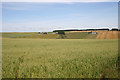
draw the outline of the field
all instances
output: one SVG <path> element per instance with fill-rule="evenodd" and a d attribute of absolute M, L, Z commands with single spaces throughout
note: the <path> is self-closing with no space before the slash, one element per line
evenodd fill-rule
<path fill-rule="evenodd" d="M 97 35 L 96 39 L 118 39 L 118 33 L 120 32 L 116 31 L 95 31 L 98 32 L 98 37 Z"/>
<path fill-rule="evenodd" d="M 86 32 L 74 32 L 72 33 L 66 33 L 67 38 L 70 39 L 95 39 L 97 35 L 98 34 L 89 34 Z"/>
<path fill-rule="evenodd" d="M 92 32 L 96 32 L 99 34 L 89 34 L 87 33 L 92 31 L 70 31 L 72 32 L 66 32 L 65 37 L 66 35 L 65 39 L 118 39 L 118 33 L 120 32 L 116 31 L 94 31 Z M 60 38 L 59 34 L 50 34 L 50 31 L 49 34 L 39 34 L 36 32 L 32 32 L 18 33 L 12 32 L 14 33 L 4 33 L 3 32 L 2 37 L 7 38 L 32 38 L 47 39 L 60 39 Z"/>
<path fill-rule="evenodd" d="M 3 32 L 2 37 L 7 38 L 34 38 L 47 39 L 54 39 L 59 38 L 59 35 L 57 34 L 39 34 L 36 32 L 30 32 L 20 33 L 16 33 L 12 32 L 14 33 L 4 33 Z"/>
<path fill-rule="evenodd" d="M 114 78 L 118 77 L 118 70 L 117 72 L 118 64 L 117 58 L 118 56 L 118 40 L 116 39 L 103 39 L 105 40 L 101 39 L 40 39 L 22 38 L 3 38 L 2 41 L 2 77 L 5 78 L 108 78 Z"/>
<path fill-rule="evenodd" d="M 91 31 L 93 32 L 97 32 L 98 34 L 97 35 L 93 34 L 89 34 L 89 35 L 85 33 L 92 32 L 90 31 L 72 31 L 70 32 L 66 32 L 70 34 L 71 33 L 74 35 L 76 33 L 82 34 L 84 35 L 79 35 L 79 37 L 81 37 L 84 39 L 96 39 L 94 38 L 99 39 L 118 39 L 118 34 L 120 34 L 120 32 L 118 31 Z M 77 35 L 76 39 L 78 37 Z M 85 36 L 85 34 L 86 34 L 86 35 Z M 74 36 L 74 37 L 75 37 L 76 36 Z M 80 38 L 80 39 L 81 39 L 82 38 Z"/>
<path fill-rule="evenodd" d="M 32 33 L 28 32 L 29 33 L 26 32 L 24 33 L 4 33 L 3 32 L 2 37 L 9 38 L 34 38 L 47 39 L 59 39 L 60 38 L 59 34 L 39 34 L 36 32 L 30 32 Z M 74 33 L 66 33 L 66 38 L 69 39 L 95 39 L 97 35 L 98 34 L 89 34 L 86 32 L 76 32 Z"/>

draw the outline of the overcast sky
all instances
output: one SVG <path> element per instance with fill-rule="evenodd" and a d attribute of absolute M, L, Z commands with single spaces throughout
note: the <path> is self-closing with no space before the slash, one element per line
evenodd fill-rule
<path fill-rule="evenodd" d="M 52 3 L 46 2 L 37 2 L 39 0 L 34 0 L 35 2 L 4 2 L 7 1 L 9 0 L 4 0 L 4 1 L 2 4 L 2 25 L 3 31 L 12 32 L 18 32 L 35 31 L 41 31 L 43 32 L 48 31 L 52 31 L 55 29 L 75 29 L 94 28 L 107 28 L 118 27 L 118 4 L 117 1 L 119 0 L 114 0 L 117 2 L 113 2 L 112 3 L 113 0 L 110 0 L 112 2 L 91 2 L 88 0 L 85 0 L 89 2 L 87 2 L 72 2 L 73 0 L 69 0 L 69 2 L 64 2 L 67 0 L 62 0 L 63 2 L 50 2 Z M 101 1 L 99 0 L 90 0 L 92 1 Z M 109 1 L 107 0 L 100 0 L 103 1 Z M 76 1 L 81 1 L 79 0 L 74 0 Z M 53 0 L 53 1 L 57 1 L 56 0 Z M 34 1 L 33 0 L 29 0 L 32 1 Z M 60 1 L 61 0 L 57 0 L 58 1 Z M 44 0 L 47 1 L 49 0 Z"/>

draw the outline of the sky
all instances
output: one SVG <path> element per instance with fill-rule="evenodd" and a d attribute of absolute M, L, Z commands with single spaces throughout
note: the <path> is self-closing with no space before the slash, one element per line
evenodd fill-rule
<path fill-rule="evenodd" d="M 83 29 L 90 28 L 88 29 L 95 28 L 109 28 L 118 27 L 118 5 L 117 1 L 119 0 L 116 0 L 116 2 L 112 2 L 114 0 L 109 0 L 110 2 L 71 2 L 73 1 L 69 2 L 48 2 L 45 0 L 47 2 L 36 2 L 38 1 L 34 2 L 7 2 L 7 0 L 4 0 L 2 3 L 2 31 L 5 32 L 36 32 L 40 31 L 41 32 L 45 32 L 52 31 L 58 29 Z M 96 0 L 91 0 L 94 1 Z M 66 0 L 62 0 L 64 1 Z"/>
<path fill-rule="evenodd" d="M 118 2 L 120 0 L 0 0 L 3 2 Z"/>

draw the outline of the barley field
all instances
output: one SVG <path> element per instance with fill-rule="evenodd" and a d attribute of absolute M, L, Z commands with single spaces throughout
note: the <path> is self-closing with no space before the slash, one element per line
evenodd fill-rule
<path fill-rule="evenodd" d="M 115 39 L 110 40 L 104 39 L 35 39 L 15 38 L 3 38 L 2 41 L 2 77 L 5 78 L 114 78 L 118 77 L 118 72 L 117 70 L 118 66 L 117 62 L 118 54 L 118 40 L 113 40 Z"/>

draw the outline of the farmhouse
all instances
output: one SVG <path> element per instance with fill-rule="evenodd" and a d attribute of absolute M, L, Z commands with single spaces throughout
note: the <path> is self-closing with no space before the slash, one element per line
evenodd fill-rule
<path fill-rule="evenodd" d="M 97 34 L 97 32 L 88 32 L 88 34 Z"/>

